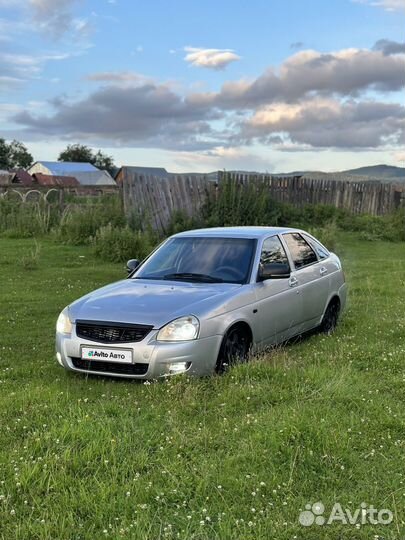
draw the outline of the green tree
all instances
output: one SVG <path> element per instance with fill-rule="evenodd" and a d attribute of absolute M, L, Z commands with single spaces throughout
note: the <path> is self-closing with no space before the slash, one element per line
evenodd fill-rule
<path fill-rule="evenodd" d="M 112 157 L 103 153 L 99 149 L 95 154 L 90 147 L 80 144 L 70 144 L 59 154 L 58 161 L 71 162 L 83 162 L 90 163 L 99 168 L 111 171 L 114 167 L 114 162 Z"/>
<path fill-rule="evenodd" d="M 112 157 L 102 153 L 99 149 L 98 151 L 94 156 L 94 160 L 93 165 L 101 169 L 105 169 L 111 172 L 115 165 L 114 166 L 114 161 Z"/>
<path fill-rule="evenodd" d="M 8 143 L 4 138 L 0 138 L 0 169 L 5 169 L 7 170 L 15 168 L 28 168 L 33 162 L 33 156 L 29 152 L 25 145 L 21 141 L 13 140 Z"/>

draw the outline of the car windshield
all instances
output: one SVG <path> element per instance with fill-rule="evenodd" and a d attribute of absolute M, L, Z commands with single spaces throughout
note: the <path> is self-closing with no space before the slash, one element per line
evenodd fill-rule
<path fill-rule="evenodd" d="M 168 240 L 147 260 L 135 274 L 133 278 L 137 279 L 174 280 L 194 282 L 221 283 L 221 282 L 242 284 L 248 281 L 256 240 L 239 238 L 199 237 L 176 237 Z"/>

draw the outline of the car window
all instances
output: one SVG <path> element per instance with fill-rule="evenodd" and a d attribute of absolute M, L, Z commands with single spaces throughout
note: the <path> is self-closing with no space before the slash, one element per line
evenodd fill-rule
<path fill-rule="evenodd" d="M 285 241 L 291 254 L 296 269 L 315 263 L 318 259 L 314 251 L 310 245 L 306 241 L 301 234 L 297 233 L 288 233 L 283 236 Z"/>
<path fill-rule="evenodd" d="M 175 237 L 168 240 L 150 257 L 132 277 L 136 279 L 177 279 L 187 281 L 208 279 L 213 281 L 233 283 L 247 283 L 249 276 L 256 243 L 255 239 L 239 238 L 205 237 L 196 236 L 194 237 Z"/>
<path fill-rule="evenodd" d="M 266 239 L 263 244 L 261 253 L 260 262 L 262 265 L 271 263 L 274 264 L 287 264 L 289 267 L 289 262 L 284 248 L 278 236 L 273 236 Z"/>
<path fill-rule="evenodd" d="M 330 256 L 329 255 L 329 251 L 317 241 L 314 239 L 306 235 L 303 235 L 305 239 L 311 246 L 315 251 L 320 259 L 325 259 Z"/>

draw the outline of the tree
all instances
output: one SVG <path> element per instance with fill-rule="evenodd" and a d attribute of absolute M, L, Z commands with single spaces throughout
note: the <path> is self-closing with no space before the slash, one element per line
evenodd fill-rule
<path fill-rule="evenodd" d="M 33 162 L 33 156 L 29 152 L 25 145 L 21 142 L 13 139 L 9 144 L 4 138 L 0 138 L 0 169 L 4 169 L 9 170 L 15 168 L 28 168 Z"/>
<path fill-rule="evenodd" d="M 94 156 L 94 160 L 93 164 L 97 167 L 101 169 L 105 169 L 111 172 L 114 167 L 114 161 L 112 157 L 102 153 L 99 149 L 98 151 Z"/>
<path fill-rule="evenodd" d="M 99 149 L 95 154 L 90 147 L 80 144 L 70 144 L 60 154 L 57 161 L 72 162 L 85 162 L 90 163 L 99 168 L 109 170 L 109 171 L 114 168 L 114 162 L 112 157 L 103 153 Z"/>

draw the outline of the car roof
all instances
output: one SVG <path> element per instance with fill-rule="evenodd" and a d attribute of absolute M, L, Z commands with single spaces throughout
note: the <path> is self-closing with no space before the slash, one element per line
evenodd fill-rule
<path fill-rule="evenodd" d="M 272 235 L 281 234 L 287 232 L 298 232 L 299 230 L 294 228 L 284 227 L 247 226 L 239 226 L 237 227 L 221 227 L 198 229 L 186 231 L 173 235 L 176 237 L 217 237 L 240 238 L 257 238 L 255 239 L 264 238 Z"/>

